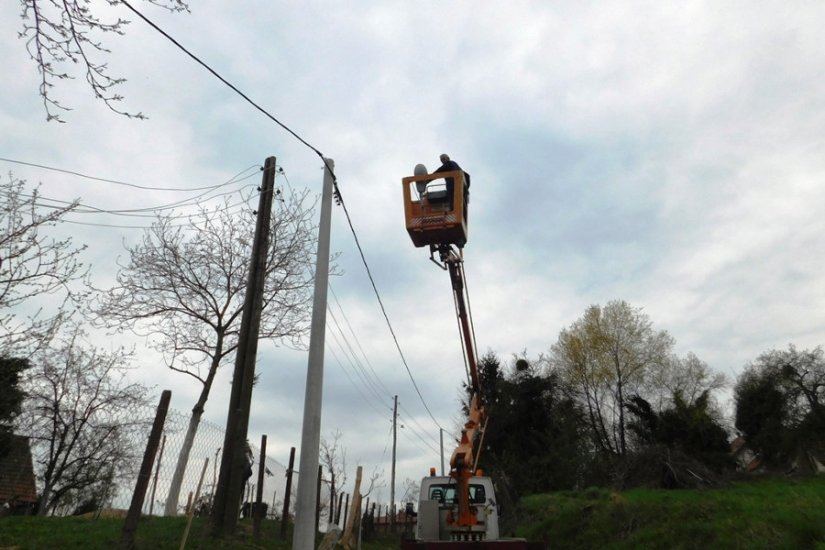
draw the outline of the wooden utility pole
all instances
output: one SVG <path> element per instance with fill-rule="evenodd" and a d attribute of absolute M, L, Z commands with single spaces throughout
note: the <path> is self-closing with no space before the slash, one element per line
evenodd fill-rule
<path fill-rule="evenodd" d="M 396 464 L 397 429 L 397 414 L 398 396 L 394 395 L 393 420 L 393 438 L 392 455 L 391 478 L 391 506 L 394 511 L 395 508 L 395 486 Z M 395 530 L 395 515 L 393 514 L 391 521 L 391 529 L 393 533 Z"/>
<path fill-rule="evenodd" d="M 234 368 L 220 471 L 211 518 L 213 536 L 220 536 L 226 531 L 233 532 L 237 523 L 240 500 L 244 481 L 243 474 L 246 464 L 246 447 L 249 413 L 254 376 L 261 312 L 263 305 L 263 295 L 271 225 L 271 209 L 273 200 L 276 157 L 268 157 L 265 162 L 249 271 Z"/>

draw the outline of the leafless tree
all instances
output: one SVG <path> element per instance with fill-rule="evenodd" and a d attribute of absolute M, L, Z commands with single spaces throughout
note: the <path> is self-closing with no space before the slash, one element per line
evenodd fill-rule
<path fill-rule="evenodd" d="M 420 492 L 420 482 L 416 480 L 410 478 L 406 478 L 404 482 L 402 487 L 403 491 L 401 499 L 402 502 L 414 502 L 418 500 Z"/>
<path fill-rule="evenodd" d="M 253 211 L 235 212 L 227 200 L 222 208 L 203 208 L 184 225 L 172 215 L 160 217 L 144 235 L 141 243 L 128 248 L 129 261 L 119 269 L 116 287 L 105 293 L 96 311 L 114 327 L 150 337 L 150 344 L 162 353 L 169 368 L 190 377 L 201 385 L 201 392 L 193 408 L 188 430 L 180 453 L 166 506 L 166 515 L 176 514 L 180 489 L 194 438 L 218 368 L 231 360 L 236 350 L 244 300 L 255 219 Z M 260 338 L 299 347 L 308 328 L 312 292 L 314 249 L 317 234 L 312 218 L 313 206 L 305 193 L 288 193 L 272 218 L 272 238 L 268 250 L 264 299 L 259 334 Z"/>
<path fill-rule="evenodd" d="M 23 388 L 27 395 L 17 430 L 30 437 L 42 487 L 39 504 L 39 514 L 65 510 L 83 500 L 93 499 L 100 503 L 111 492 L 117 480 L 130 474 L 137 463 L 139 449 L 130 433 L 141 421 L 136 412 L 146 405 L 146 389 L 141 385 L 129 382 L 126 377 L 131 353 L 121 349 L 107 351 L 91 346 L 81 328 L 76 323 L 67 323 L 56 337 L 34 353 L 31 360 L 31 368 L 25 371 Z"/>
<path fill-rule="evenodd" d="M 36 62 L 40 76 L 39 93 L 43 100 L 48 120 L 64 122 L 60 117 L 60 112 L 71 110 L 56 100 L 52 91 L 58 81 L 73 78 L 69 71 L 79 70 L 85 71 L 85 78 L 95 97 L 101 100 L 114 112 L 132 118 L 146 118 L 142 113 L 131 113 L 116 107 L 123 97 L 114 90 L 126 79 L 110 75 L 107 61 L 101 60 L 110 52 L 100 39 L 105 34 L 124 35 L 128 20 L 113 15 L 104 17 L 97 15 L 106 6 L 87 0 L 21 0 L 22 31 L 19 36 L 26 40 L 26 48 L 31 58 Z M 182 0 L 145 0 L 173 12 L 188 11 L 188 4 Z M 105 0 L 109 5 L 122 8 L 123 1 L 115 0 Z"/>
<path fill-rule="evenodd" d="M 0 350 L 6 354 L 26 353 L 19 349 L 21 345 L 30 350 L 49 339 L 66 315 L 63 306 L 71 299 L 79 298 L 78 292 L 83 292 L 82 286 L 73 288 L 73 283 L 84 279 L 88 272 L 78 257 L 85 246 L 76 247 L 69 236 L 59 241 L 47 235 L 49 229 L 57 224 L 77 206 L 77 201 L 60 207 L 44 206 L 37 187 L 28 192 L 26 182 L 9 174 L 8 179 L 0 179 Z M 45 313 L 37 304 L 47 298 L 55 307 Z"/>
<path fill-rule="evenodd" d="M 325 472 L 330 475 L 330 506 L 334 508 L 339 488 L 345 486 L 347 478 L 346 471 L 346 450 L 341 443 L 340 439 L 344 436 L 340 430 L 337 430 L 330 434 L 330 439 L 322 437 L 320 443 L 320 464 L 325 467 Z M 334 509 L 330 511 L 330 515 L 334 514 Z"/>

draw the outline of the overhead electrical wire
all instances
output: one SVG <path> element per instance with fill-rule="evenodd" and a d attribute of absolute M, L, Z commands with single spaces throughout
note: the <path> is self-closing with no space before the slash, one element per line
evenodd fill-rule
<path fill-rule="evenodd" d="M 408 440 L 414 444 L 420 449 L 427 453 L 432 452 L 439 456 L 441 451 L 434 448 L 425 440 L 416 434 L 411 430 L 406 429 L 402 426 L 400 431 Z"/>
<path fill-rule="evenodd" d="M 440 441 L 430 434 L 430 432 L 419 423 L 411 413 L 404 408 L 402 403 L 399 400 L 399 407 L 407 416 L 410 422 L 414 423 L 421 432 L 428 435 L 432 440 L 435 444 L 440 444 Z"/>
<path fill-rule="evenodd" d="M 409 430 L 413 434 L 423 443 L 432 450 L 437 453 L 441 453 L 438 449 L 432 446 L 428 440 L 417 430 L 412 426 L 412 425 L 408 418 L 403 424 L 404 428 Z M 405 417 L 398 415 L 399 418 L 403 420 Z M 438 442 L 435 443 L 438 444 Z"/>
<path fill-rule="evenodd" d="M 121 0 L 122 4 L 158 32 L 211 74 L 241 97 L 262 114 L 271 120 L 320 157 L 322 161 L 332 178 L 336 200 L 341 205 L 373 289 L 402 361 L 417 394 L 422 404 L 436 425 L 441 427 L 424 399 L 405 358 L 379 293 L 350 216 L 338 187 L 336 175 L 322 152 L 311 144 L 253 100 L 180 43 L 130 4 L 127 0 Z"/>
<path fill-rule="evenodd" d="M 381 412 L 374 404 L 370 397 L 358 386 L 344 367 L 343 363 L 329 343 L 327 343 L 325 347 L 329 350 L 333 357 L 341 368 L 347 378 L 353 386 L 363 398 L 365 403 L 376 413 L 383 418 L 385 417 L 385 413 Z"/>
<path fill-rule="evenodd" d="M 360 352 L 378 384 L 380 384 L 382 390 L 388 394 L 392 393 L 386 386 L 378 375 L 368 358 L 360 341 L 344 311 L 331 284 L 328 285 L 334 301 L 338 307 L 346 324 L 352 335 Z"/>
<path fill-rule="evenodd" d="M 374 386 L 367 377 L 362 368 L 359 367 L 347 351 L 340 339 L 344 339 L 343 335 L 339 340 L 339 336 L 333 331 L 329 331 L 329 334 L 338 346 L 342 353 L 348 360 L 353 372 L 354 372 L 368 392 L 378 401 L 380 402 L 385 398 L 382 394 L 376 390 Z"/>
<path fill-rule="evenodd" d="M 348 338 L 341 329 L 337 319 L 331 307 L 328 304 L 327 309 L 333 322 L 346 346 L 346 350 L 341 344 L 342 351 L 347 354 L 354 369 L 360 373 L 360 377 L 371 392 L 380 399 L 383 399 L 381 390 L 367 372 L 354 352 Z"/>
<path fill-rule="evenodd" d="M 0 161 L 10 162 L 69 174 L 93 180 L 127 186 L 145 190 L 174 191 L 206 191 L 199 195 L 185 199 L 171 205 L 164 205 L 134 209 L 106 209 L 74 201 L 67 201 L 38 194 L 34 203 L 38 207 L 52 209 L 62 209 L 72 205 L 77 206 L 66 213 L 70 215 L 81 214 L 90 214 L 94 215 L 105 214 L 124 217 L 143 218 L 156 218 L 159 211 L 203 204 L 220 197 L 226 198 L 252 186 L 248 184 L 230 191 L 217 194 L 205 200 L 202 198 L 212 192 L 232 184 L 240 183 L 256 175 L 255 172 L 243 175 L 253 169 L 259 171 L 263 168 L 257 164 L 245 168 L 224 182 L 214 185 L 190 188 L 177 187 L 173 188 L 153 187 L 93 176 L 65 169 L 0 157 Z M 57 221 L 74 225 L 128 229 L 147 229 L 152 226 L 114 224 L 63 219 Z M 201 216 L 208 215 L 206 211 L 164 216 L 168 220 L 187 219 L 191 223 L 185 224 L 173 224 L 173 226 L 196 225 L 193 220 Z M 216 209 L 210 212 L 227 212 L 236 207 L 249 204 L 247 198 Z M 23 197 L 34 199 L 36 195 L 21 193 Z"/>
<path fill-rule="evenodd" d="M 8 158 L 0 157 L 0 161 L 44 169 L 76 176 L 91 180 L 131 187 L 144 190 L 184 192 L 185 191 L 198 191 L 217 188 L 231 182 L 229 182 L 215 186 L 208 186 L 191 188 L 161 187 L 147 186 L 116 180 L 87 175 L 76 171 L 51 166 Z M 252 168 L 263 168 L 259 165 L 253 165 L 233 177 L 237 177 Z"/>

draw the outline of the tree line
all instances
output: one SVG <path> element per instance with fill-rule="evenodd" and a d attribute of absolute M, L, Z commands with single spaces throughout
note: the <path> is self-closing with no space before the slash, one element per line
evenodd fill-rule
<path fill-rule="evenodd" d="M 84 329 L 91 325 L 115 334 L 129 331 L 146 338 L 170 368 L 202 387 L 194 406 L 186 440 L 193 440 L 218 368 L 230 362 L 235 349 L 254 216 L 232 213 L 228 203 L 215 208 L 200 207 L 183 226 L 173 215 L 159 216 L 137 244 L 126 247 L 128 260 L 119 266 L 114 286 L 106 290 L 94 289 L 79 255 L 84 248 L 67 239 L 51 239 L 47 231 L 77 207 L 77 202 L 41 215 L 38 209 L 38 190 L 11 176 L 0 180 L 0 372 L 0 454 L 6 452 L 13 429 L 31 438 L 41 484 L 40 513 L 67 511 L 89 499 L 104 500 L 116 481 L 125 477 L 136 451 L 125 444 L 129 430 L 139 427 L 121 412 L 146 402 L 147 388 L 127 379 L 136 351 L 115 346 L 101 347 Z M 588 307 L 582 316 L 561 331 L 547 352 L 535 358 L 515 357 L 507 362 L 489 351 L 479 363 L 484 398 L 492 419 L 485 434 L 479 465 L 499 478 L 502 496 L 515 502 L 524 493 L 608 485 L 646 484 L 673 487 L 714 482 L 735 468 L 730 452 L 730 440 L 741 435 L 761 469 L 810 468 L 817 456 L 822 463 L 825 428 L 825 359 L 821 348 L 768 350 L 747 365 L 736 381 L 728 380 L 695 355 L 676 356 L 673 336 L 656 328 L 641 309 L 620 300 Z M 268 259 L 267 292 L 261 337 L 299 347 L 308 324 L 314 243 L 313 204 L 304 193 L 283 196 Z M 177 458 L 176 480 L 181 480 L 189 460 L 186 444 Z M 179 511 L 177 483 L 167 499 L 167 514 Z M 726 414 L 721 392 L 733 388 L 732 414 Z"/>
<path fill-rule="evenodd" d="M 678 358 L 673 352 L 675 340 L 665 331 L 655 330 L 648 314 L 624 301 L 612 301 L 603 306 L 590 306 L 578 320 L 563 329 L 548 351 L 533 360 L 517 355 L 507 362 L 490 350 L 479 361 L 483 395 L 490 417 L 479 458 L 480 467 L 495 477 L 501 502 L 512 504 L 525 494 L 603 486 L 622 488 L 641 486 L 677 488 L 716 485 L 748 465 L 737 463 L 731 449 L 732 440 L 740 436 L 753 456 L 750 467 L 772 471 L 810 471 L 818 464 L 825 464 L 825 356 L 821 348 L 799 351 L 792 345 L 786 349 L 766 351 L 749 363 L 735 381 L 726 379 L 693 354 Z M 733 390 L 729 410 L 722 401 L 724 390 Z"/>

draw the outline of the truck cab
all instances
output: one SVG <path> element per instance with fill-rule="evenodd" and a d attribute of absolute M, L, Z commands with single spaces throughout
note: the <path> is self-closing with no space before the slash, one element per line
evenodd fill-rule
<path fill-rule="evenodd" d="M 475 514 L 476 524 L 469 527 L 458 527 L 455 520 L 458 514 L 458 487 L 455 479 L 449 476 L 430 476 L 422 479 L 415 538 L 418 541 L 493 541 L 499 539 L 498 518 L 498 507 L 491 477 L 473 476 L 469 478 L 469 490 L 471 511 Z"/>

